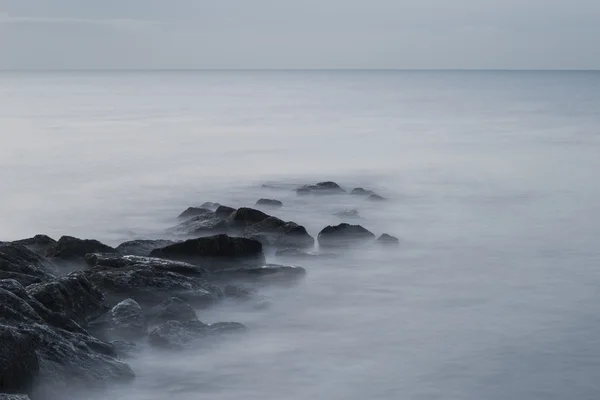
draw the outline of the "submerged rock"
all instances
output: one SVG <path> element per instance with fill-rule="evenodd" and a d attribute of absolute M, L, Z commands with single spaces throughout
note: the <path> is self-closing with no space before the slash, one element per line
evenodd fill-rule
<path fill-rule="evenodd" d="M 83 259 L 84 256 L 89 253 L 116 253 L 115 249 L 96 240 L 86 239 L 81 239 L 69 236 L 64 236 L 59 239 L 57 243 L 50 247 L 46 253 L 46 257 L 67 260 L 76 260 Z"/>
<path fill-rule="evenodd" d="M 182 219 L 197 216 L 208 214 L 213 212 L 211 209 L 207 208 L 190 207 L 183 212 L 177 217 Z"/>
<path fill-rule="evenodd" d="M 265 260 L 262 250 L 262 244 L 258 241 L 251 239 L 239 237 L 233 237 L 223 234 L 192 239 L 151 251 L 151 256 L 194 263 L 211 270 L 225 268 L 240 264 L 252 265 L 263 264 Z"/>
<path fill-rule="evenodd" d="M 398 238 L 385 233 L 381 235 L 377 240 L 378 243 L 387 244 L 395 244 L 395 245 L 399 244 L 399 240 Z"/>
<path fill-rule="evenodd" d="M 50 237 L 42 234 L 38 234 L 33 237 L 25 239 L 14 241 L 12 243 L 24 246 L 35 253 L 41 256 L 44 256 L 48 248 L 56 244 L 56 241 Z"/>
<path fill-rule="evenodd" d="M 340 218 L 348 218 L 355 219 L 360 218 L 359 212 L 357 210 L 353 209 L 349 210 L 346 210 L 335 213 L 335 217 L 336 216 Z"/>
<path fill-rule="evenodd" d="M 296 190 L 297 194 L 316 194 L 320 195 L 337 194 L 347 193 L 343 188 L 336 183 L 329 181 L 324 182 L 320 182 L 316 184 L 310 185 L 306 185 L 301 187 Z"/>
<path fill-rule="evenodd" d="M 14 279 L 22 284 L 26 286 L 32 284 L 54 279 L 53 270 L 54 266 L 49 262 L 25 247 L 21 245 L 12 243 L 0 243 L 0 279 Z"/>
<path fill-rule="evenodd" d="M 368 196 L 374 193 L 373 191 L 365 189 L 361 187 L 357 188 L 356 188 L 351 191 L 351 195 L 366 196 Z"/>
<path fill-rule="evenodd" d="M 27 293 L 49 309 L 55 312 L 63 313 L 68 317 L 80 324 L 85 324 L 90 321 L 97 318 L 108 310 L 108 306 L 105 301 L 104 296 L 96 286 L 92 284 L 84 273 L 80 271 L 47 282 L 30 285 L 26 289 Z"/>
<path fill-rule="evenodd" d="M 352 225 L 345 223 L 343 223 L 336 226 L 328 226 L 321 231 L 318 236 L 318 241 L 321 246 L 346 246 L 371 240 L 375 238 L 374 234 L 363 227 L 359 225 Z"/>
<path fill-rule="evenodd" d="M 193 307 L 185 301 L 176 297 L 172 297 L 162 302 L 150 310 L 147 315 L 150 320 L 159 322 L 174 321 L 185 322 L 197 319 L 196 313 Z"/>
<path fill-rule="evenodd" d="M 315 258 L 328 259 L 337 258 L 338 255 L 331 253 L 316 253 L 303 251 L 298 249 L 290 248 L 283 249 L 278 249 L 275 254 L 276 257 L 280 258 L 303 259 L 307 260 L 308 259 L 317 259 Z"/>
<path fill-rule="evenodd" d="M 290 247 L 305 248 L 314 246 L 314 238 L 310 236 L 305 228 L 293 222 L 287 222 L 275 217 L 269 217 L 249 227 L 244 231 L 244 236 L 255 237 L 264 244 L 277 247 Z"/>
<path fill-rule="evenodd" d="M 305 277 L 306 273 L 306 269 L 295 266 L 286 266 L 274 264 L 268 264 L 261 267 L 253 268 L 243 268 L 235 270 L 216 271 L 212 276 L 212 279 L 224 281 L 228 282 L 233 281 L 239 281 L 251 283 L 269 284 L 270 283 L 289 283 Z"/>
<path fill-rule="evenodd" d="M 159 326 L 150 333 L 149 338 L 149 342 L 152 346 L 169 349 L 181 349 L 187 344 L 195 340 L 211 335 L 215 335 L 227 333 L 244 331 L 247 328 L 242 324 L 234 322 L 222 322 L 209 325 L 196 320 L 197 321 L 178 322 L 180 321 L 169 321 Z"/>
<path fill-rule="evenodd" d="M 105 315 L 90 324 L 90 329 L 94 331 L 99 332 L 99 336 L 108 339 L 113 340 L 117 339 L 124 340 L 135 340 L 147 335 L 147 331 L 148 327 L 145 315 L 140 305 L 134 299 L 126 299 L 117 304 Z"/>
<path fill-rule="evenodd" d="M 371 194 L 368 198 L 367 196 L 367 200 L 371 201 L 375 201 L 375 202 L 379 201 L 383 201 L 387 200 L 383 197 L 377 194 Z"/>
<path fill-rule="evenodd" d="M 256 202 L 256 206 L 268 207 L 273 208 L 279 208 L 283 207 L 283 203 L 281 201 L 272 199 L 266 199 L 262 198 L 264 199 L 260 199 Z"/>
<path fill-rule="evenodd" d="M 148 256 L 151 251 L 157 248 L 163 247 L 172 244 L 176 242 L 169 240 L 151 240 L 141 239 L 139 240 L 134 240 L 125 242 L 116 247 L 116 251 L 121 254 L 126 255 L 144 256 Z"/>

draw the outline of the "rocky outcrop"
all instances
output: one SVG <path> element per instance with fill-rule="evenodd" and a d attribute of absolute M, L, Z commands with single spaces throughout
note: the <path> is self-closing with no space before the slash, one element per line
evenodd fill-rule
<path fill-rule="evenodd" d="M 345 223 L 343 223 L 336 226 L 328 226 L 321 231 L 318 236 L 318 241 L 321 246 L 347 246 L 371 240 L 375 238 L 374 234 L 363 227 L 359 225 L 352 225 Z"/>
<path fill-rule="evenodd" d="M 197 320 L 196 312 L 190 304 L 180 298 L 172 297 L 162 302 L 150 310 L 147 315 L 150 320 L 154 322 L 161 322 L 174 321 L 185 322 L 193 320 Z"/>
<path fill-rule="evenodd" d="M 187 344 L 193 341 L 207 336 L 216 335 L 227 333 L 244 331 L 246 327 L 240 323 L 230 322 L 222 322 L 209 325 L 196 320 L 184 322 L 174 321 L 169 321 L 159 326 L 149 334 L 149 342 L 152 346 L 169 349 L 182 349 Z"/>
<path fill-rule="evenodd" d="M 130 380 L 135 376 L 129 366 L 116 359 L 114 347 L 93 337 L 63 314 L 53 312 L 27 294 L 24 287 L 14 280 L 0 282 L 0 381 L 3 385 L 0 390 L 7 391 L 7 385 L 12 392 L 27 392 L 35 384 L 55 388 L 89 387 L 116 381 Z"/>
<path fill-rule="evenodd" d="M 106 314 L 90 324 L 90 329 L 98 335 L 106 340 L 122 340 L 126 341 L 139 339 L 147 335 L 148 326 L 146 318 L 140 305 L 134 299 L 126 299 L 116 305 Z"/>
<path fill-rule="evenodd" d="M 63 236 L 58 241 L 58 242 L 49 248 L 46 253 L 45 257 L 71 261 L 83 259 L 84 256 L 89 253 L 116 253 L 115 249 L 96 240 L 88 239 L 81 239 L 69 236 Z"/>
<path fill-rule="evenodd" d="M 163 247 L 172 244 L 176 242 L 169 240 L 143 240 L 138 240 L 128 241 L 123 243 L 116 247 L 116 251 L 121 254 L 128 255 L 144 256 L 148 256 L 151 251 L 157 248 Z"/>
<path fill-rule="evenodd" d="M 213 212 L 211 209 L 207 208 L 190 207 L 183 212 L 177 217 L 181 219 L 190 218 L 196 216 L 204 215 Z"/>
<path fill-rule="evenodd" d="M 56 244 L 55 240 L 46 235 L 38 234 L 33 237 L 12 242 L 12 243 L 24 246 L 35 253 L 41 256 L 44 256 L 48 248 Z"/>
<path fill-rule="evenodd" d="M 62 313 L 76 322 L 83 325 L 92 320 L 97 318 L 108 310 L 108 306 L 105 301 L 104 296 L 96 286 L 92 284 L 83 272 L 78 271 L 51 281 L 31 285 L 26 288 L 28 294 L 52 311 Z"/>
<path fill-rule="evenodd" d="M 398 238 L 385 233 L 381 235 L 377 240 L 378 243 L 386 244 L 397 245 L 399 244 L 399 240 Z"/>
<path fill-rule="evenodd" d="M 184 261 L 199 265 L 203 267 L 211 270 L 227 268 L 237 264 L 254 265 L 262 265 L 266 261 L 262 252 L 262 244 L 258 241 L 251 239 L 239 237 L 232 237 L 223 234 L 192 239 L 151 251 L 151 256 L 174 260 Z"/>
<path fill-rule="evenodd" d="M 53 272 L 54 266 L 49 262 L 25 247 L 21 245 L 13 243 L 2 243 L 0 246 L 0 279 L 14 279 L 19 282 L 24 286 L 49 280 L 54 278 Z"/>
<path fill-rule="evenodd" d="M 340 218 L 355 219 L 360 218 L 359 212 L 358 211 L 354 209 L 349 209 L 351 210 L 346 210 L 335 213 L 335 217 L 336 216 Z"/>
<path fill-rule="evenodd" d="M 283 207 L 283 203 L 281 201 L 272 199 L 264 199 L 264 198 L 258 200 L 255 205 L 259 207 L 270 208 L 279 208 Z"/>
<path fill-rule="evenodd" d="M 302 186 L 296 190 L 297 194 L 301 195 L 310 194 L 324 195 L 337 194 L 342 194 L 347 192 L 340 186 L 336 182 L 327 181 L 325 182 L 320 182 L 316 184 Z"/>
<path fill-rule="evenodd" d="M 87 264 L 93 267 L 116 268 L 135 268 L 171 272 L 194 277 L 202 277 L 208 272 L 199 266 L 187 263 L 152 257 L 133 256 L 112 254 L 91 253 L 86 256 L 85 260 Z"/>
<path fill-rule="evenodd" d="M 233 213 L 237 210 L 236 209 L 228 206 L 220 205 L 215 211 L 215 215 L 220 218 L 226 219 L 227 218 Z"/>
<path fill-rule="evenodd" d="M 244 230 L 244 236 L 258 238 L 263 244 L 278 247 L 288 247 L 305 248 L 314 246 L 314 238 L 310 236 L 305 228 L 293 222 L 287 222 L 275 217 L 269 217 L 259 222 L 252 225 Z"/>

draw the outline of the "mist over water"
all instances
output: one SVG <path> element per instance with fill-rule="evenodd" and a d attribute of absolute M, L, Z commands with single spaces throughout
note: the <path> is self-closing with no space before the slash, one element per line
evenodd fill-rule
<path fill-rule="evenodd" d="M 285 206 L 268 213 L 304 225 L 314 237 L 326 225 L 345 221 L 332 214 L 347 209 L 358 209 L 361 219 L 355 221 L 378 235 L 385 232 L 401 238 L 398 248 L 376 246 L 345 249 L 338 258 L 292 261 L 307 269 L 307 278 L 296 286 L 262 288 L 268 307 L 225 303 L 197 313 L 202 322 L 235 321 L 248 325 L 248 333 L 202 344 L 192 352 L 159 352 L 148 348 L 128 361 L 138 376 L 134 382 L 93 396 L 118 399 L 360 399 L 597 399 L 600 395 L 600 318 L 596 309 L 600 299 L 600 189 L 597 176 L 600 169 L 600 73 L 590 72 L 334 72 L 204 72 L 0 73 L 0 240 L 14 240 L 42 232 L 56 238 L 64 234 L 100 240 L 112 246 L 129 239 L 169 237 L 164 230 L 177 224 L 176 216 L 187 207 L 213 201 L 232 206 L 252 206 L 260 198 L 276 198 Z M 360 186 L 375 190 L 389 201 L 373 203 L 356 196 L 297 196 L 291 187 L 332 179 L 347 189 Z M 263 182 L 279 185 L 280 189 L 261 189 Z M 287 263 L 268 252 L 268 262 Z"/>

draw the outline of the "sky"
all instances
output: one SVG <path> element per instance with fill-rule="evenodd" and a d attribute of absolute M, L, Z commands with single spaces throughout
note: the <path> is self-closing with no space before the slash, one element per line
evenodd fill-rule
<path fill-rule="evenodd" d="M 109 69 L 300 68 L 481 69 L 600 69 L 600 0 L 101 0 L 0 0 L 0 69 Z"/>

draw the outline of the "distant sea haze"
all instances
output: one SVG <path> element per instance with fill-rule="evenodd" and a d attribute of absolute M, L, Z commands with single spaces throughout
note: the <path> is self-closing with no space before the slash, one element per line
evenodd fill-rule
<path fill-rule="evenodd" d="M 219 400 L 332 399 L 554 400 L 599 398 L 600 321 L 596 306 L 600 301 L 599 247 L 600 227 L 600 71 L 212 71 L 108 71 L 0 72 L 0 241 L 11 241 L 43 233 L 55 238 L 66 235 L 100 240 L 111 247 L 130 239 L 167 239 L 182 210 L 210 201 L 234 207 L 253 206 L 260 198 L 277 199 L 284 205 L 269 212 L 285 221 L 296 221 L 314 237 L 327 225 L 356 222 L 376 234 L 389 233 L 401 239 L 399 247 L 352 247 L 334 251 L 336 257 L 294 259 L 286 262 L 306 268 L 306 279 L 292 287 L 269 286 L 260 291 L 268 307 L 255 307 L 226 302 L 212 308 L 195 310 L 202 322 L 235 321 L 246 325 L 249 331 L 235 339 L 185 352 L 158 352 L 147 348 L 128 361 L 138 377 L 131 383 L 85 397 L 142 400 L 206 398 Z M 374 190 L 387 200 L 375 203 L 358 196 L 298 196 L 293 188 L 322 181 L 334 181 L 347 190 L 358 187 Z M 267 262 L 285 262 L 272 252 L 266 252 Z M 358 218 L 339 214 L 356 209 Z"/>

